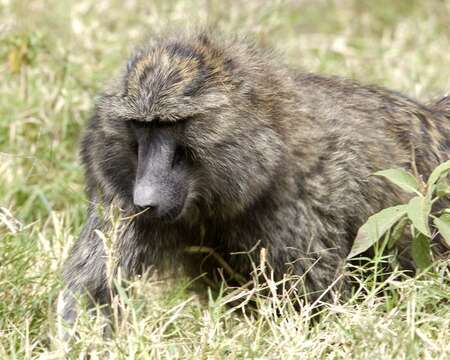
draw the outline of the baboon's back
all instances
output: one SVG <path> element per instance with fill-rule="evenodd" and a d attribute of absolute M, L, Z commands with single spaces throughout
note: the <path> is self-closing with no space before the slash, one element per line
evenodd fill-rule
<path fill-rule="evenodd" d="M 399 93 L 377 86 L 365 86 L 353 81 L 332 77 L 328 78 L 309 74 L 301 74 L 296 77 L 300 109 L 313 115 L 326 136 L 334 133 L 341 137 L 348 144 L 361 144 L 360 152 L 365 154 L 366 160 L 373 164 L 373 168 L 386 169 L 392 167 L 401 167 L 410 168 L 414 157 L 420 174 L 426 178 L 435 166 L 449 158 L 450 154 L 450 97 L 446 97 L 431 106 L 426 106 Z"/>

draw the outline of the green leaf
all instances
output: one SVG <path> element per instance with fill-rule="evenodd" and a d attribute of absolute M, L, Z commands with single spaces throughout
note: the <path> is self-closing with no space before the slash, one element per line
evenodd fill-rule
<path fill-rule="evenodd" d="M 387 170 L 379 171 L 373 174 L 375 175 L 384 177 L 407 192 L 419 193 L 419 185 L 416 178 L 414 176 L 403 169 L 389 169 Z"/>
<path fill-rule="evenodd" d="M 437 197 L 441 198 L 444 197 L 448 196 L 450 193 L 450 188 L 447 177 L 447 174 L 443 174 L 445 175 L 441 175 L 435 186 L 436 193 Z"/>
<path fill-rule="evenodd" d="M 428 222 L 429 215 L 431 210 L 431 202 L 428 197 L 416 196 L 410 200 L 407 206 L 407 212 L 408 216 L 412 223 L 415 228 L 426 236 L 431 237 L 431 234 Z"/>
<path fill-rule="evenodd" d="M 397 241 L 401 239 L 404 234 L 406 226 L 409 222 L 409 220 L 406 216 L 402 218 L 394 225 L 388 240 L 387 247 L 388 249 L 392 249 Z"/>
<path fill-rule="evenodd" d="M 419 272 L 423 271 L 431 265 L 432 261 L 430 253 L 430 240 L 426 236 L 421 233 L 416 233 L 416 236 L 413 237 L 411 250 L 413 259 L 416 265 L 418 273 Z"/>
<path fill-rule="evenodd" d="M 448 247 L 449 246 L 450 248 L 450 214 L 446 213 L 445 213 L 439 217 L 434 219 L 434 223 L 440 234 L 445 241 Z"/>
<path fill-rule="evenodd" d="M 404 216 L 406 216 L 408 205 L 399 205 L 385 209 L 369 217 L 367 221 L 359 230 L 351 250 L 348 256 L 350 258 L 360 254 L 368 249 L 377 241 L 398 221 Z"/>
<path fill-rule="evenodd" d="M 434 185 L 442 175 L 450 170 L 450 160 L 447 160 L 447 161 L 441 164 L 434 169 L 427 182 L 427 186 L 428 190 L 429 191 L 434 188 Z"/>

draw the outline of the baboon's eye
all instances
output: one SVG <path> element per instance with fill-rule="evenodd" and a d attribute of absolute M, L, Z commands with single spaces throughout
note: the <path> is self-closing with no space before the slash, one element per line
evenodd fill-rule
<path fill-rule="evenodd" d="M 172 167 L 174 167 L 179 164 L 185 162 L 186 162 L 189 160 L 189 156 L 188 149 L 184 146 L 178 145 L 175 150 L 172 162 Z"/>
<path fill-rule="evenodd" d="M 132 120 L 128 122 L 129 128 L 131 132 L 130 147 L 132 152 L 137 156 L 138 154 L 139 140 L 138 142 L 139 137 L 143 134 L 143 131 L 148 125 L 144 122 L 136 120 Z"/>
<path fill-rule="evenodd" d="M 178 145 L 175 150 L 172 162 L 172 167 L 174 167 L 178 164 L 185 164 L 189 166 L 194 166 L 196 161 L 196 155 L 194 151 L 190 147 L 186 146 Z"/>
<path fill-rule="evenodd" d="M 138 146 L 138 142 L 137 141 L 133 141 L 131 144 L 131 149 L 134 155 L 135 154 L 137 157 L 139 148 Z"/>
<path fill-rule="evenodd" d="M 185 124 L 191 121 L 192 119 L 192 117 L 187 116 L 189 117 L 178 118 L 176 121 L 177 124 Z"/>

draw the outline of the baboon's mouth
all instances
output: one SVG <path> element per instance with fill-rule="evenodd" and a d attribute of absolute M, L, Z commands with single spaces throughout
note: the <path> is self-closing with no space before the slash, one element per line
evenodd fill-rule
<path fill-rule="evenodd" d="M 150 219 L 157 220 L 158 222 L 167 223 L 173 223 L 177 221 L 180 217 L 181 211 L 174 210 L 167 212 L 169 213 L 161 214 L 157 214 L 155 209 L 151 207 L 148 207 L 144 208 L 139 208 L 135 213 L 135 215 L 145 218 Z"/>

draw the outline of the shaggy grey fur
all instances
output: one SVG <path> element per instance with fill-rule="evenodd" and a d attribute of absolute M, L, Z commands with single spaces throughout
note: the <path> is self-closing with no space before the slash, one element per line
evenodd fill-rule
<path fill-rule="evenodd" d="M 112 203 L 122 209 L 122 217 L 147 209 L 122 227 L 115 244 L 118 268 L 128 277 L 152 267 L 156 269 L 186 265 L 186 269 L 204 270 L 205 263 L 183 252 L 185 246 L 200 245 L 212 248 L 240 273 L 248 277 L 253 268 L 248 256 L 231 254 L 257 248 L 251 255 L 258 264 L 259 248 L 267 248 L 269 262 L 278 280 L 287 272 L 304 276 L 305 295 L 313 300 L 339 276 L 358 229 L 370 215 L 384 208 L 407 200 L 407 195 L 383 180 L 369 175 L 378 170 L 400 167 L 411 170 L 414 153 L 418 171 L 426 178 L 435 166 L 450 156 L 450 102 L 447 98 L 427 106 L 395 92 L 377 86 L 364 86 L 349 80 L 295 72 L 278 62 L 271 53 L 240 39 L 226 39 L 206 32 L 183 36 L 165 36 L 136 51 L 123 72 L 99 97 L 83 138 L 81 154 L 86 173 L 88 193 L 92 203 L 85 227 L 64 268 L 64 279 L 68 283 L 63 314 L 69 321 L 77 315 L 72 293 L 87 292 L 95 302 L 108 303 L 110 298 L 104 244 L 95 229 L 108 234 L 111 224 L 98 208 L 108 208 Z"/>

